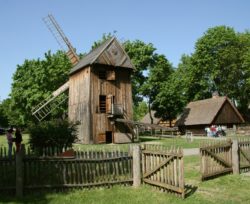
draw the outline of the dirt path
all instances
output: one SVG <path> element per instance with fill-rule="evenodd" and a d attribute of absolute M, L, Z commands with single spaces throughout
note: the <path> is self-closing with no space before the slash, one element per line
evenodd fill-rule
<path fill-rule="evenodd" d="M 191 148 L 187 149 L 183 149 L 184 156 L 195 155 L 199 155 L 199 148 Z"/>

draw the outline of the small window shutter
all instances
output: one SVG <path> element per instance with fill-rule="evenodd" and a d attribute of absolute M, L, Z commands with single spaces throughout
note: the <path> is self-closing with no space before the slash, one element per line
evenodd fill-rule
<path fill-rule="evenodd" d="M 113 95 L 109 94 L 106 99 L 106 113 L 112 114 L 112 109 L 113 99 Z"/>
<path fill-rule="evenodd" d="M 113 70 L 109 70 L 106 72 L 107 80 L 111 81 L 115 80 L 116 76 L 115 75 L 115 71 Z"/>

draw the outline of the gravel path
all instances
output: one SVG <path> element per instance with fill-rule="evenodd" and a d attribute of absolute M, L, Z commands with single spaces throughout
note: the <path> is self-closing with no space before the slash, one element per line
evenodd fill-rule
<path fill-rule="evenodd" d="M 199 148 L 191 148 L 187 149 L 183 149 L 184 156 L 195 155 L 199 155 Z"/>

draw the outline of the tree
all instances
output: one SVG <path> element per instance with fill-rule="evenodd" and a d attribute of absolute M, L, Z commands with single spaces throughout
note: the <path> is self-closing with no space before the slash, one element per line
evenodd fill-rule
<path fill-rule="evenodd" d="M 147 44 L 139 40 L 131 41 L 127 40 L 123 45 L 134 66 L 135 66 L 135 70 L 132 77 L 132 93 L 134 105 L 137 106 L 139 102 L 141 102 L 143 98 L 141 94 L 140 93 L 140 87 L 145 83 L 146 79 L 144 72 L 146 72 L 152 65 L 154 61 L 154 51 L 156 50 L 153 45 L 152 43 Z"/>
<path fill-rule="evenodd" d="M 147 79 L 142 86 L 140 90 L 143 96 L 147 98 L 148 104 L 148 110 L 151 120 L 152 125 L 153 123 L 153 118 L 151 114 L 151 106 L 154 102 L 156 98 L 163 83 L 166 82 L 173 71 L 172 65 L 170 64 L 164 55 L 162 55 L 154 54 L 153 59 L 152 65 L 149 69 L 149 73 Z M 157 109 L 157 106 L 155 106 L 154 109 Z"/>
<path fill-rule="evenodd" d="M 249 104 L 249 86 L 247 86 L 249 65 L 247 62 L 249 50 L 249 33 L 241 34 L 235 32 L 233 28 L 222 26 L 218 26 L 213 28 L 208 29 L 206 33 L 196 42 L 194 54 L 192 56 L 192 61 L 194 70 L 192 70 L 193 76 L 199 78 L 197 85 L 197 93 L 194 98 L 197 99 L 202 99 L 210 97 L 213 91 L 218 91 L 220 95 L 225 95 L 232 99 L 242 110 L 246 109 L 246 104 Z"/>
<path fill-rule="evenodd" d="M 11 108 L 17 116 L 10 121 L 16 125 L 26 125 L 29 121 L 33 121 L 34 119 L 31 114 L 32 107 L 33 107 L 49 96 L 49 94 L 53 92 L 68 80 L 68 75 L 71 64 L 64 52 L 60 51 L 52 55 L 50 51 L 45 54 L 45 59 L 41 60 L 40 59 L 34 60 L 25 60 L 23 64 L 17 66 L 17 69 L 13 76 L 13 80 L 11 92 Z M 66 108 L 66 103 L 64 107 L 58 111 L 60 112 L 55 112 L 53 117 L 58 118 Z"/>
<path fill-rule="evenodd" d="M 138 106 L 134 106 L 133 109 L 134 111 L 133 118 L 136 122 L 137 121 L 141 120 L 146 114 L 148 111 L 147 103 L 144 101 L 141 102 L 140 103 L 139 101 Z"/>
<path fill-rule="evenodd" d="M 8 127 L 10 124 L 8 116 L 10 111 L 9 112 L 10 99 L 7 99 L 3 100 L 0 104 L 0 127 Z"/>
<path fill-rule="evenodd" d="M 156 110 L 155 116 L 158 117 L 162 118 L 164 120 L 169 120 L 170 122 L 170 126 L 172 126 L 171 121 L 176 118 L 179 113 L 181 113 L 182 110 L 186 103 L 186 99 L 184 91 L 184 87 L 182 86 L 182 82 L 183 83 L 181 78 L 179 78 L 180 74 L 180 73 L 179 69 L 169 76 L 169 79 L 165 81 L 162 83 L 158 93 L 152 105 L 152 109 Z"/>

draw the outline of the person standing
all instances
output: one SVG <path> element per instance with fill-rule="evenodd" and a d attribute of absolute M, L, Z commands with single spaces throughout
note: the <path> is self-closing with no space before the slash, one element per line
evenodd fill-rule
<path fill-rule="evenodd" d="M 15 138 L 16 152 L 19 152 L 21 148 L 22 136 L 21 131 L 18 127 L 17 129 L 16 127 Z"/>
<path fill-rule="evenodd" d="M 12 133 L 13 135 L 13 129 L 11 128 L 9 129 L 8 129 L 6 134 L 8 145 L 8 158 L 11 159 L 12 155 L 12 150 L 13 142 L 13 138 Z"/>

